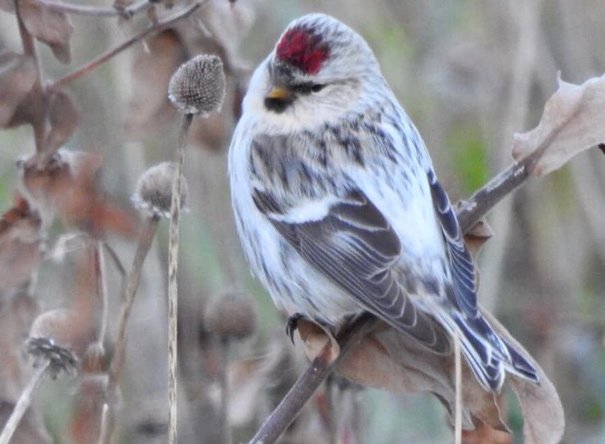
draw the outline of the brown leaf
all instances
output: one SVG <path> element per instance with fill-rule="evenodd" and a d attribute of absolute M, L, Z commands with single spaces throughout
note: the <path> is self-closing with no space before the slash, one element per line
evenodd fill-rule
<path fill-rule="evenodd" d="M 187 53 L 178 35 L 173 30 L 167 30 L 152 37 L 147 40 L 148 53 L 141 47 L 135 57 L 132 67 L 133 86 L 126 125 L 126 130 L 133 138 L 152 137 L 169 127 L 177 116 L 175 109 L 170 105 L 167 95 L 169 81 L 173 73 L 187 58 Z"/>
<path fill-rule="evenodd" d="M 107 399 L 106 393 L 107 387 L 107 378 L 106 374 L 85 374 L 79 382 L 74 398 L 74 406 L 69 426 L 72 443 L 77 444 L 84 444 L 98 442 L 100 431 L 103 406 Z"/>
<path fill-rule="evenodd" d="M 57 212 L 67 222 L 73 224 L 95 236 L 110 231 L 127 236 L 133 236 L 135 232 L 135 223 L 129 214 L 108 202 L 98 188 L 97 179 L 97 172 L 102 163 L 102 159 L 99 155 L 78 151 L 70 151 L 61 148 L 53 156 L 48 164 L 41 170 L 37 165 L 35 156 L 23 162 L 22 182 L 28 198 L 40 211 L 45 222 L 49 223 Z"/>
<path fill-rule="evenodd" d="M 45 145 L 45 150 L 52 152 L 62 147 L 71 137 L 77 128 L 78 124 L 79 115 L 69 94 L 64 91 L 52 91 L 48 99 L 48 114 L 49 122 L 51 127 Z"/>
<path fill-rule="evenodd" d="M 483 218 L 476 223 L 465 233 L 464 238 L 466 246 L 474 257 L 476 256 L 481 248 L 494 234 L 492 229 L 485 218 Z"/>
<path fill-rule="evenodd" d="M 381 323 L 344 357 L 338 368 L 338 373 L 357 383 L 396 392 L 412 393 L 425 392 L 434 394 L 446 408 L 452 426 L 455 408 L 454 355 L 445 356 L 428 353 L 417 341 L 385 324 Z M 510 442 L 507 425 L 502 415 L 504 410 L 503 396 L 484 390 L 480 385 L 463 359 L 462 375 L 463 429 L 476 431 L 465 435 L 469 443 L 476 442 L 506 443 Z M 524 432 L 526 439 L 544 434 L 546 438 L 545 443 L 556 442 L 561 435 L 563 427 L 562 409 L 555 389 L 536 363 L 540 373 L 541 385 L 526 383 L 515 378 L 508 378 L 519 398 L 525 418 Z M 310 327 L 303 324 L 305 329 L 299 331 L 308 357 L 313 358 L 329 340 L 319 327 Z M 514 344 L 520 346 L 497 321 L 487 314 L 497 331 Z"/>
<path fill-rule="evenodd" d="M 15 206 L 5 213 L 0 220 L 0 290 L 19 285 L 27 281 L 37 267 L 42 257 L 41 249 L 42 241 L 40 230 L 41 226 L 41 220 L 37 212 L 32 210 L 25 199 L 18 197 Z"/>
<path fill-rule="evenodd" d="M 540 381 L 539 385 L 534 384 L 516 377 L 509 378 L 511 386 L 517 397 L 524 417 L 524 436 L 526 444 L 553 444 L 561 442 L 565 426 L 565 418 L 563 408 L 555 387 L 544 372 L 536 362 L 532 361 L 537 370 Z M 484 314 L 497 332 L 512 345 L 519 350 L 525 350 L 491 314 L 484 312 Z M 526 356 L 530 355 L 525 351 Z"/>
<path fill-rule="evenodd" d="M 531 166 L 530 174 L 538 177 L 545 175 L 561 167 L 574 156 L 587 149 L 605 141 L 605 75 L 597 78 L 591 78 L 581 85 L 571 84 L 558 79 L 559 87 L 557 91 L 546 103 L 542 117 L 537 127 L 528 132 L 515 135 L 513 143 L 513 157 L 517 160 L 534 154 L 538 157 Z"/>
<path fill-rule="evenodd" d="M 340 353 L 340 346 L 330 331 L 324 327 L 304 319 L 300 319 L 297 324 L 297 331 L 304 344 L 305 352 L 311 360 L 323 353 L 325 353 L 325 348 L 328 344 L 330 345 L 329 352 L 324 356 L 328 358 L 327 361 L 332 362 L 337 358 Z"/>
<path fill-rule="evenodd" d="M 32 58 L 24 55 L 14 53 L 10 51 L 2 51 L 0 54 L 0 127 L 7 127 L 13 116 L 30 91 L 37 77 L 37 73 L 35 64 Z"/>
<path fill-rule="evenodd" d="M 57 59 L 61 62 L 66 64 L 70 63 L 71 57 L 69 42 L 71 35 L 73 31 L 73 27 L 68 17 L 65 13 L 49 9 L 42 4 L 34 0 L 20 0 L 20 13 L 26 28 L 36 39 L 48 45 Z"/>

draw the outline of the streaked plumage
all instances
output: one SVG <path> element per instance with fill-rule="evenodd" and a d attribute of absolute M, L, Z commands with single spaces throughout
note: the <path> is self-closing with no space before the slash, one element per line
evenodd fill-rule
<path fill-rule="evenodd" d="M 337 329 L 352 316 L 369 310 L 405 334 L 410 334 L 435 353 L 450 353 L 450 334 L 459 333 L 464 355 L 484 388 L 499 391 L 507 371 L 537 382 L 536 372 L 530 363 L 494 332 L 478 310 L 474 267 L 447 195 L 438 181 L 422 139 L 384 80 L 371 49 L 359 35 L 333 18 L 314 13 L 291 22 L 271 54 L 255 71 L 243 107 L 243 114 L 233 138 L 229 158 L 233 205 L 244 250 L 252 269 L 270 293 L 276 305 L 290 315 L 299 314 Z"/>

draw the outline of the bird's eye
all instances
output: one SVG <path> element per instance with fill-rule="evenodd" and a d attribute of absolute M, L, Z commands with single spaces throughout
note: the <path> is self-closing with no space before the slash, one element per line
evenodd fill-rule
<path fill-rule="evenodd" d="M 320 84 L 313 84 L 311 87 L 311 91 L 314 93 L 320 92 L 325 86 L 326 85 Z"/>

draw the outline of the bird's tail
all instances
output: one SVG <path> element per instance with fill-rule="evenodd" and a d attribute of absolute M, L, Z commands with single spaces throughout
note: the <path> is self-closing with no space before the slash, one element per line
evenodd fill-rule
<path fill-rule="evenodd" d="M 517 349 L 499 336 L 479 312 L 478 317 L 470 319 L 458 314 L 452 315 L 456 326 L 455 330 L 459 336 L 462 351 L 468 363 L 479 382 L 485 389 L 499 392 L 503 384 L 506 372 L 510 373 L 539 384 L 537 371 L 524 352 Z"/>

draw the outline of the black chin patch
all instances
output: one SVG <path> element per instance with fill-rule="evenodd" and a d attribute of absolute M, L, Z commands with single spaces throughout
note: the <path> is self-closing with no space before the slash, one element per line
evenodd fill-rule
<path fill-rule="evenodd" d="M 264 98 L 264 104 L 267 110 L 274 112 L 279 114 L 283 112 L 295 101 L 291 98 Z"/>

